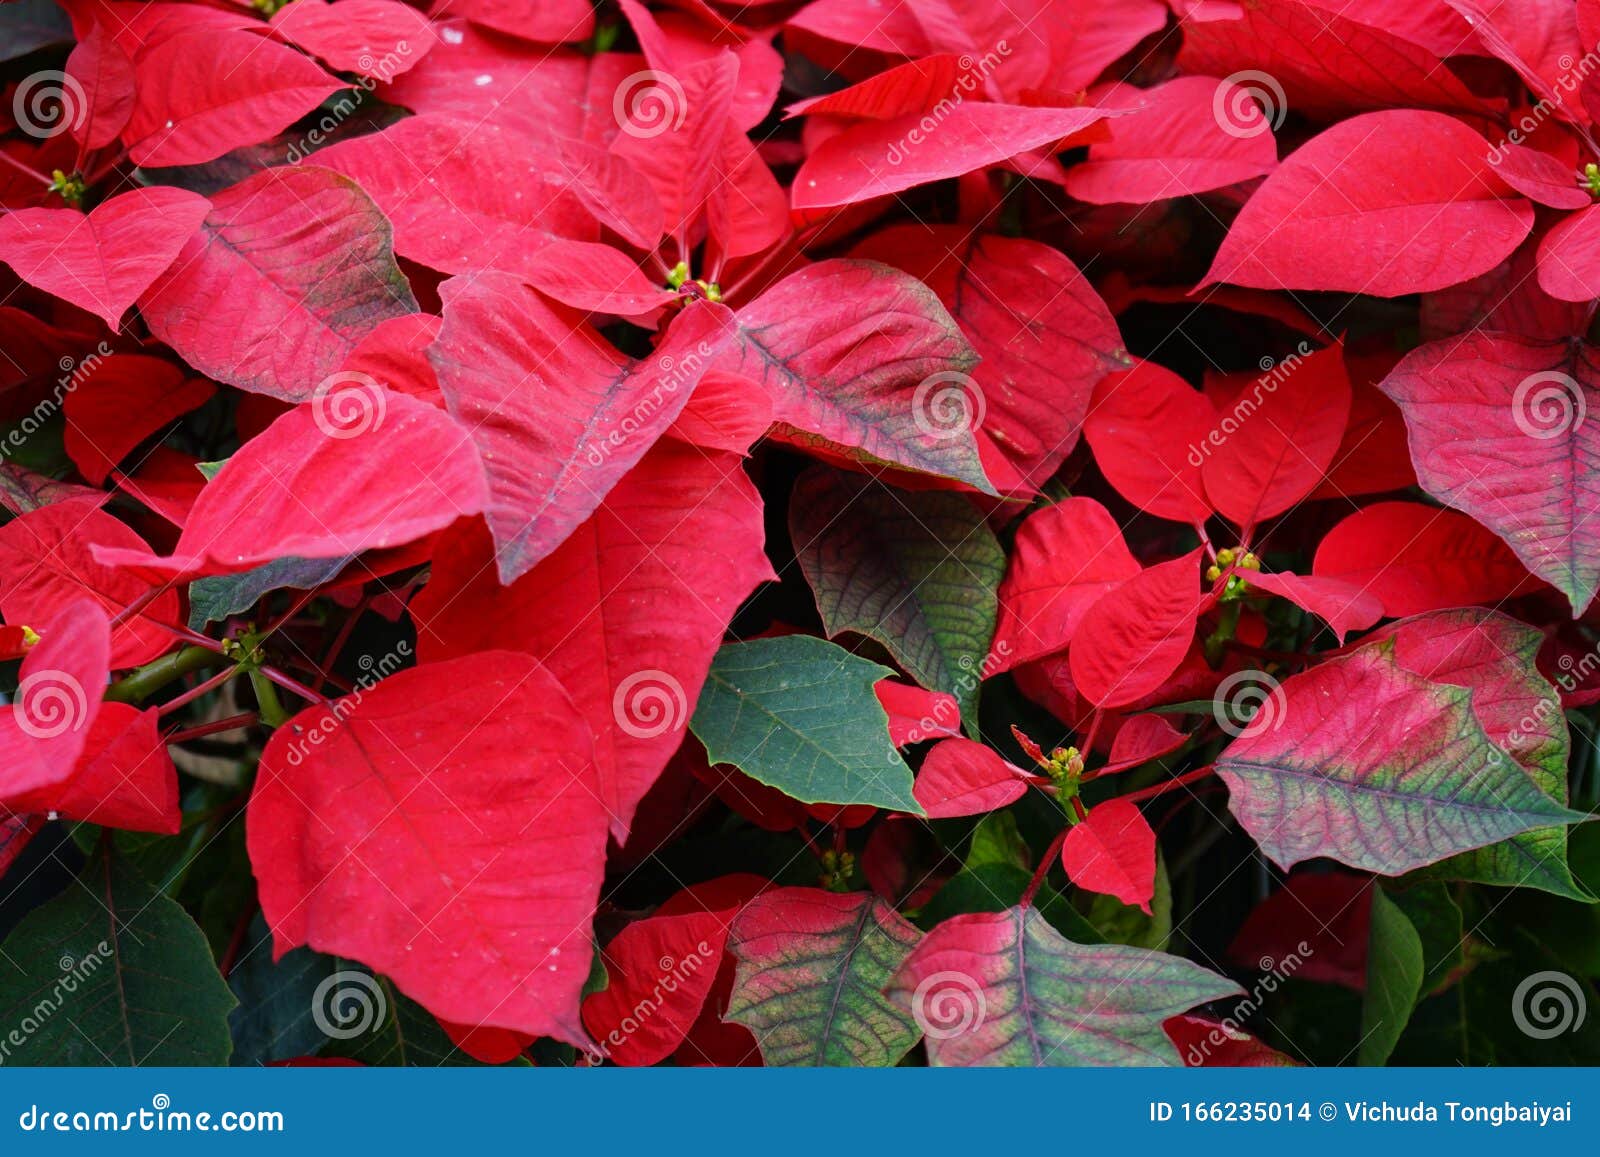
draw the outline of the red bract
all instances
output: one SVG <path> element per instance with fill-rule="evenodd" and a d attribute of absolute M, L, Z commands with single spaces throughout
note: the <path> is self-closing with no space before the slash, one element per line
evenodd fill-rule
<path fill-rule="evenodd" d="M 246 390 L 297 402 L 309 398 L 318 384 L 339 367 L 359 341 L 385 320 L 414 311 L 412 295 L 391 257 L 391 227 L 366 194 L 353 183 L 329 171 L 309 167 L 268 169 L 218 194 L 200 230 L 145 295 L 141 310 L 153 333 L 206 375 Z"/>
<path fill-rule="evenodd" d="M 152 575 L 229 574 L 286 558 L 343 558 L 380 548 L 403 545 L 484 508 L 486 491 L 463 430 L 434 407 L 357 381 L 283 415 L 230 459 L 206 486 L 187 517 L 173 555 L 164 558 L 139 548 L 96 546 L 93 553 L 102 562 Z"/>
<path fill-rule="evenodd" d="M 310 707 L 280 728 L 262 759 L 262 777 L 249 806 L 250 853 L 278 955 L 300 944 L 360 960 L 383 972 L 445 1020 L 507 1028 L 584 1043 L 577 1005 L 589 965 L 588 921 L 596 899 L 607 821 L 586 728 L 555 680 L 528 656 L 491 651 L 472 661 L 473 677 L 464 680 L 461 661 L 425 666 L 387 680 L 363 700 Z M 367 909 L 369 919 L 353 924 L 340 915 L 345 904 Z"/>
<path fill-rule="evenodd" d="M 115 330 L 127 309 L 173 261 L 210 209 L 205 199 L 177 188 L 136 189 L 108 200 L 86 215 L 67 209 L 24 209 L 0 217 L 0 257 L 23 279 L 101 317 Z"/>
<path fill-rule="evenodd" d="M 1155 835 L 1135 804 L 1118 798 L 1092 808 L 1080 822 L 1069 830 L 1062 846 L 1062 865 L 1069 879 L 1085 890 L 1113 895 L 1126 904 L 1136 905 L 1148 915 L 1155 885 L 1156 845 Z"/>
<path fill-rule="evenodd" d="M 0 751 L 0 1009 L 31 1009 L 112 930 L 117 957 L 82 1003 L 0 1043 L 3 1063 L 662 1065 L 1546 1064 L 1600 1059 L 1594 1021 L 1525 1032 L 1522 987 L 1558 968 L 1594 972 L 1581 941 L 1597 919 L 1592 742 L 1600 726 L 1600 370 L 1600 78 L 1595 0 L 758 0 L 156 0 L 27 0 L 0 13 Z"/>
<path fill-rule="evenodd" d="M 759 500 L 734 456 L 664 441 L 656 446 L 546 562 L 508 586 L 498 584 L 492 545 L 480 526 L 450 533 L 435 551 L 433 578 L 413 606 L 420 658 L 468 656 L 487 647 L 510 646 L 536 656 L 570 687 L 593 733 L 615 831 L 625 839 L 635 809 L 682 741 L 689 713 L 728 620 L 744 596 L 773 573 L 763 553 Z"/>
<path fill-rule="evenodd" d="M 1496 174 L 1487 154 L 1491 144 L 1462 122 L 1443 114 L 1408 110 L 1370 113 L 1335 125 L 1291 154 L 1240 211 L 1206 278 L 1262 288 L 1339 290 L 1387 297 L 1438 289 L 1486 272 L 1508 257 L 1527 236 L 1533 221 L 1533 208 Z"/>

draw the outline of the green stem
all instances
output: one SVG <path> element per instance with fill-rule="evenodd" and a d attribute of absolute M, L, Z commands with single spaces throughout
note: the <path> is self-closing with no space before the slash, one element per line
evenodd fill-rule
<path fill-rule="evenodd" d="M 284 709 L 277 694 L 277 690 L 271 678 L 261 670 L 253 669 L 249 672 L 252 685 L 258 704 L 260 721 L 267 726 L 275 728 L 288 721 L 290 713 Z"/>
<path fill-rule="evenodd" d="M 1204 653 L 1208 664 L 1214 669 L 1220 667 L 1226 646 L 1233 638 L 1240 618 L 1241 604 L 1237 601 L 1230 601 L 1222 604 L 1217 627 L 1206 639 L 1204 645 Z"/>
<path fill-rule="evenodd" d="M 109 701 L 139 703 L 163 687 L 187 674 L 216 664 L 230 662 L 225 657 L 204 647 L 188 646 L 144 665 L 112 684 L 107 690 L 104 698 Z"/>

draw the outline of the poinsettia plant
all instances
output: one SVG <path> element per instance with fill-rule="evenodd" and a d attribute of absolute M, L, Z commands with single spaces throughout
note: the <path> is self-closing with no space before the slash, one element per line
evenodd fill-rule
<path fill-rule="evenodd" d="M 1600 425 L 1600 3 L 1595 0 L 1025 0 L 663 0 L 14 0 L 0 5 L 0 506 L 0 1018 L 0 1063 L 718 1065 L 1239 1065 L 1600 1062 L 1600 1018 L 1583 1017 L 1600 973 L 1600 776 Z"/>

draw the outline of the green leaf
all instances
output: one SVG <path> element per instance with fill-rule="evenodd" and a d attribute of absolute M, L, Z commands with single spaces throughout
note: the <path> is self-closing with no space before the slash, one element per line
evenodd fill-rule
<path fill-rule="evenodd" d="M 831 638 L 850 631 L 878 640 L 919 685 L 956 696 L 967 733 L 976 737 L 982 664 L 990 648 L 998 611 L 997 589 L 1006 567 L 1005 554 L 983 516 L 964 495 L 946 491 L 898 491 L 870 477 L 817 466 L 800 477 L 790 502 L 789 523 L 797 560 L 812 588 L 826 632 Z"/>
<path fill-rule="evenodd" d="M 1165 1020 L 1206 1002 L 1241 993 L 1230 981 L 1184 959 L 1151 950 L 1121 945 L 1084 946 L 1067 940 L 1033 907 L 1015 907 L 1002 912 L 956 916 L 929 933 L 902 966 L 889 987 L 889 996 L 916 1019 L 925 1032 L 930 1064 L 942 1066 L 1032 1066 L 1182 1065 L 1181 1057 L 1161 1026 Z"/>
<path fill-rule="evenodd" d="M 731 928 L 727 947 L 739 961 L 725 1019 L 751 1029 L 767 1066 L 894 1066 L 916 1042 L 919 1032 L 916 1021 L 891 1003 L 882 992 L 920 938 L 920 933 L 873 893 L 840 894 L 811 888 L 785 888 L 764 892 L 741 911 Z"/>
<path fill-rule="evenodd" d="M 274 961 L 270 931 L 258 913 L 249 929 L 249 937 L 227 982 L 240 1003 L 230 1016 L 235 1066 L 254 1066 L 317 1053 L 328 1039 L 315 1018 L 318 988 L 335 969 L 334 958 L 300 947 Z"/>
<path fill-rule="evenodd" d="M 326 1024 L 332 1025 L 331 1039 L 320 1055 L 353 1059 L 373 1067 L 473 1067 L 481 1064 L 455 1045 L 429 1012 L 399 992 L 388 979 L 377 977 L 355 962 L 335 959 L 336 969 L 325 979 L 319 993 L 318 1008 Z M 512 1065 L 523 1066 L 529 1063 L 520 1056 Z"/>
<path fill-rule="evenodd" d="M 887 716 L 873 692 L 874 685 L 889 669 L 856 657 L 833 643 L 807 636 L 795 635 L 724 645 L 714 659 L 690 725 L 713 763 L 726 763 L 797 800 L 808 803 L 865 804 L 921 815 L 923 811 L 912 796 L 912 775 L 889 739 Z"/>
<path fill-rule="evenodd" d="M 232 1048 L 227 1019 L 236 1001 L 221 978 L 203 934 L 180 905 L 159 893 L 120 856 L 103 852 L 90 861 L 81 878 L 53 901 L 29 914 L 5 941 L 0 959 L 0 1022 L 15 1028 L 24 1040 L 16 1046 L 11 1036 L 0 1037 L 0 1060 L 7 1064 L 97 1066 L 226 1065 Z"/>
<path fill-rule="evenodd" d="M 1015 817 L 1009 810 L 987 814 L 974 829 L 963 866 L 922 908 L 918 921 L 923 928 L 930 928 L 953 916 L 966 913 L 999 911 L 1011 906 L 1019 900 L 1031 879 L 1032 854 L 1019 832 Z"/>
<path fill-rule="evenodd" d="M 987 814 L 974 828 L 964 865 L 968 870 L 993 865 L 1005 865 L 1031 872 L 1032 857 L 1026 841 L 1021 836 L 1015 816 L 1007 811 Z"/>
<path fill-rule="evenodd" d="M 1364 1066 L 1382 1065 L 1389 1057 L 1406 1026 L 1420 994 L 1425 971 L 1422 941 L 1416 929 L 1398 905 L 1380 887 L 1372 889 L 1372 905 L 1366 976 L 1366 988 L 1361 1017 L 1361 1042 L 1358 1049 L 1358 1063 Z"/>
<path fill-rule="evenodd" d="M 1392 894 L 1388 897 L 1405 915 L 1418 935 L 1421 944 L 1425 969 L 1421 989 L 1423 995 L 1432 994 L 1448 981 L 1463 962 L 1464 929 L 1462 912 L 1443 884 L 1434 883 L 1412 887 Z"/>
<path fill-rule="evenodd" d="M 1556 689 L 1538 672 L 1537 655 L 1545 640 L 1543 631 L 1482 609 L 1464 609 L 1414 617 L 1387 629 L 1402 644 L 1434 635 L 1432 651 L 1412 656 L 1411 669 L 1434 682 L 1460 685 L 1472 690 L 1472 710 L 1491 739 L 1523 770 L 1542 793 L 1564 806 L 1568 803 L 1568 766 L 1572 753 L 1569 732 Z M 1589 904 L 1597 898 L 1574 877 L 1568 860 L 1568 828 L 1563 824 L 1534 827 L 1491 845 L 1461 853 L 1409 876 L 1407 884 L 1429 880 L 1461 880 L 1507 887 L 1535 888 Z"/>
<path fill-rule="evenodd" d="M 1464 687 L 1431 682 L 1399 665 L 1392 642 L 1365 646 L 1286 680 L 1274 694 L 1273 708 L 1229 745 L 1215 765 L 1230 791 L 1230 809 L 1273 861 L 1283 869 L 1305 860 L 1324 857 L 1391 877 L 1532 829 L 1585 819 L 1544 793 L 1491 739 L 1473 712 L 1473 692 Z"/>
<path fill-rule="evenodd" d="M 197 810 L 188 810 L 183 817 L 183 827 L 177 835 L 171 835 L 108 829 L 86 822 L 71 824 L 71 838 L 87 857 L 92 856 L 102 837 L 111 839 L 117 855 L 157 890 L 181 901 L 181 891 L 198 857 L 215 835 L 213 827 L 204 821 Z M 208 784 L 191 790 L 185 806 L 194 809 L 196 795 L 204 801 L 213 787 Z M 200 806 L 213 806 L 206 802 Z"/>
<path fill-rule="evenodd" d="M 279 589 L 309 590 L 335 578 L 350 563 L 350 556 L 334 559 L 308 559 L 286 557 L 234 575 L 198 579 L 190 584 L 189 628 L 203 631 L 208 623 L 222 621 L 253 606 L 263 596 Z"/>

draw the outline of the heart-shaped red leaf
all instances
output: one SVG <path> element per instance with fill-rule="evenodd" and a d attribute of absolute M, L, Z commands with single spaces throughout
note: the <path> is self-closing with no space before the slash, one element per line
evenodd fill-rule
<path fill-rule="evenodd" d="M 607 823 L 587 728 L 554 678 L 529 656 L 491 651 L 461 660 L 404 670 L 355 697 L 304 710 L 275 732 L 264 753 L 247 820 L 248 849 L 278 956 L 301 944 L 369 964 L 438 1016 L 461 1024 L 500 1027 L 588 1046 L 578 1004 L 591 964 L 590 926 L 603 871 Z"/>

